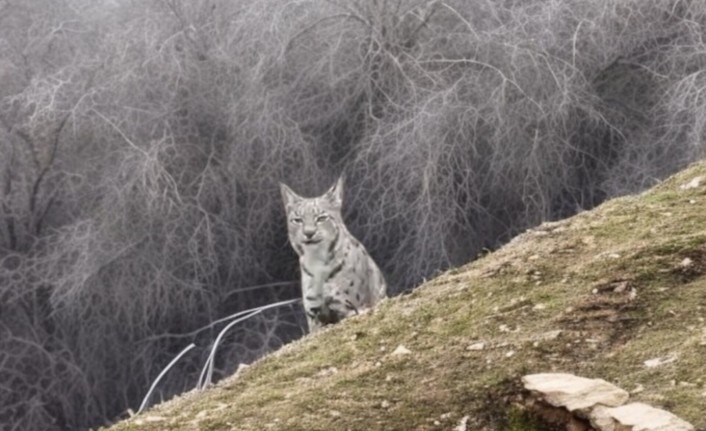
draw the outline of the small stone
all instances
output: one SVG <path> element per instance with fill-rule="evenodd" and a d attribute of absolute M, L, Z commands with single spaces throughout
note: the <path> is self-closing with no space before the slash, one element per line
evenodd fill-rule
<path fill-rule="evenodd" d="M 541 333 L 532 338 L 536 339 L 534 340 L 543 341 L 550 341 L 559 338 L 563 331 L 561 330 L 551 330 L 553 331 L 549 331 Z"/>
<path fill-rule="evenodd" d="M 693 178 L 692 180 L 687 183 L 681 185 L 679 189 L 686 190 L 700 187 L 702 183 L 706 177 L 700 176 Z"/>
<path fill-rule="evenodd" d="M 665 357 L 660 357 L 647 360 L 643 362 L 644 366 L 647 368 L 654 368 L 662 365 L 671 363 L 677 361 L 677 355 L 673 353 Z"/>
<path fill-rule="evenodd" d="M 630 394 L 638 394 L 644 391 L 645 387 L 641 384 L 637 384 L 635 388 L 631 391 L 630 390 Z"/>
<path fill-rule="evenodd" d="M 329 413 L 331 416 L 337 418 L 342 416 L 341 412 L 336 410 L 331 410 Z"/>
<path fill-rule="evenodd" d="M 538 303 L 531 308 L 536 311 L 540 311 L 546 309 L 546 305 L 541 303 Z"/>
<path fill-rule="evenodd" d="M 623 293 L 628 287 L 629 283 L 627 281 L 623 281 L 616 284 L 613 290 L 614 293 Z"/>
<path fill-rule="evenodd" d="M 441 422 L 437 420 L 434 420 L 433 424 L 436 426 L 441 426 Z"/>
<path fill-rule="evenodd" d="M 633 288 L 634 289 L 631 289 L 628 295 L 628 300 L 631 301 L 635 300 L 637 297 L 637 289 Z"/>
<path fill-rule="evenodd" d="M 458 425 L 452 430 L 455 431 L 467 431 L 467 426 L 468 420 L 471 418 L 468 416 L 464 416 L 460 421 Z"/>
<path fill-rule="evenodd" d="M 687 257 L 680 262 L 680 266 L 683 268 L 688 268 L 692 266 L 693 266 L 693 260 Z"/>
<path fill-rule="evenodd" d="M 472 344 L 467 347 L 466 350 L 473 351 L 483 350 L 485 347 L 485 343 L 481 342 L 477 342 L 477 343 Z"/>
<path fill-rule="evenodd" d="M 242 375 L 244 371 L 248 369 L 250 365 L 249 364 L 241 363 L 240 363 L 237 368 L 236 373 L 235 371 L 234 376 L 238 376 Z"/>
<path fill-rule="evenodd" d="M 316 377 L 326 377 L 331 376 L 337 374 L 339 370 L 335 367 L 329 367 L 319 371 L 316 375 Z"/>
<path fill-rule="evenodd" d="M 400 345 L 392 352 L 393 357 L 394 356 L 408 355 L 412 353 L 411 350 L 410 350 L 405 347 L 406 346 Z"/>
<path fill-rule="evenodd" d="M 383 409 L 387 409 L 391 407 L 391 403 L 389 401 L 385 400 L 383 400 L 380 405 Z"/>
<path fill-rule="evenodd" d="M 515 351 L 511 351 L 513 350 L 506 352 L 505 355 L 506 358 L 509 358 L 515 355 Z"/>
<path fill-rule="evenodd" d="M 152 416 L 147 416 L 143 418 L 146 423 L 152 423 L 161 422 L 166 420 L 166 418 L 161 416 L 157 416 L 151 415 Z"/>

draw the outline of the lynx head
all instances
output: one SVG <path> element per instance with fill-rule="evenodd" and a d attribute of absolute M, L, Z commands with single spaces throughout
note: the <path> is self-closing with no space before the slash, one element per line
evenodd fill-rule
<path fill-rule="evenodd" d="M 302 256 L 307 248 L 322 246 L 332 248 L 337 241 L 342 223 L 341 211 L 342 201 L 343 178 L 341 177 L 332 187 L 321 196 L 312 198 L 305 198 L 298 195 L 284 184 L 280 184 L 281 191 L 288 219 L 288 230 L 290 242 L 297 253 Z"/>

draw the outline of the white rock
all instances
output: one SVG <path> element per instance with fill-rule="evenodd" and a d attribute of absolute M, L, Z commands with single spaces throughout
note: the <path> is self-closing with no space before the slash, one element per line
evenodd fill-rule
<path fill-rule="evenodd" d="M 551 330 L 553 331 L 549 331 L 538 334 L 532 338 L 538 341 L 549 341 L 557 339 L 561 335 L 563 331 L 561 330 Z"/>
<path fill-rule="evenodd" d="M 392 353 L 393 356 L 406 355 L 408 355 L 412 353 L 411 350 L 407 349 L 405 346 L 401 345 L 399 345 Z"/>
<path fill-rule="evenodd" d="M 328 377 L 336 374 L 340 371 L 335 367 L 330 367 L 323 369 L 316 373 L 316 377 Z"/>
<path fill-rule="evenodd" d="M 618 407 L 605 409 L 605 413 L 618 424 L 623 426 L 630 427 L 631 431 L 694 431 L 694 426 L 671 413 L 664 410 L 653 407 L 643 403 L 636 402 Z"/>
<path fill-rule="evenodd" d="M 626 391 L 601 379 L 590 379 L 562 373 L 543 373 L 523 376 L 522 380 L 525 388 L 538 394 L 547 402 L 556 407 L 564 407 L 571 411 L 586 409 L 598 404 L 612 407 L 621 405 L 628 399 L 629 395 Z"/>
<path fill-rule="evenodd" d="M 643 385 L 641 384 L 637 384 L 635 388 L 631 391 L 629 392 L 632 394 L 637 394 L 643 392 L 645 389 Z"/>
<path fill-rule="evenodd" d="M 468 416 L 464 416 L 459 423 L 453 430 L 454 431 L 467 431 L 467 426 L 468 420 L 471 418 Z"/>
<path fill-rule="evenodd" d="M 674 362 L 677 360 L 677 355 L 673 353 L 665 357 L 654 358 L 644 361 L 644 366 L 647 368 L 652 368 L 660 366 L 666 364 Z"/>
<path fill-rule="evenodd" d="M 680 262 L 680 266 L 684 268 L 688 268 L 692 266 L 693 266 L 693 260 L 687 257 Z"/>
<path fill-rule="evenodd" d="M 700 176 L 693 178 L 690 182 L 680 185 L 680 189 L 684 190 L 689 189 L 696 188 L 700 187 L 701 183 L 704 181 L 705 177 L 701 176 Z"/>
<path fill-rule="evenodd" d="M 466 349 L 470 351 L 472 351 L 483 350 L 485 347 L 485 343 L 481 342 L 477 342 L 468 346 Z"/>
<path fill-rule="evenodd" d="M 153 423 L 165 421 L 166 419 L 165 417 L 152 415 L 150 416 L 146 416 L 135 420 L 134 423 L 139 426 L 141 426 L 147 423 Z"/>

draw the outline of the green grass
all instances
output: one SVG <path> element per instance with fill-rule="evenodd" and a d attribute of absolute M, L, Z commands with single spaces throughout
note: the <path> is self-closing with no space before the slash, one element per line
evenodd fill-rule
<path fill-rule="evenodd" d="M 151 430 L 431 430 L 452 429 L 467 415 L 467 429 L 530 431 L 549 429 L 513 403 L 520 390 L 517 381 L 525 373 L 560 371 L 609 380 L 630 391 L 642 387 L 630 399 L 666 408 L 699 427 L 706 427 L 704 415 L 706 354 L 703 337 L 706 311 L 706 186 L 682 191 L 678 186 L 698 175 L 706 175 L 706 163 L 698 163 L 644 194 L 612 200 L 589 212 L 528 231 L 503 248 L 472 263 L 441 275 L 408 295 L 389 299 L 368 315 L 351 319 L 314 336 L 307 337 L 258 362 L 236 378 L 226 379 L 204 393 L 184 395 L 113 427 L 110 431 Z M 676 361 L 654 368 L 644 367 L 645 360 L 676 354 Z M 412 351 L 410 355 L 391 355 L 400 344 Z M 475 343 L 485 343 L 482 350 L 467 349 Z M 148 423 L 150 417 L 163 419 Z"/>

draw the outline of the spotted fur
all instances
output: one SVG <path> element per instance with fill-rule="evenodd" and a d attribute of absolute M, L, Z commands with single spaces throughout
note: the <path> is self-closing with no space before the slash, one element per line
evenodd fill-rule
<path fill-rule="evenodd" d="M 299 256 L 303 304 L 310 332 L 315 331 L 326 325 L 336 323 L 345 318 L 359 313 L 373 306 L 386 295 L 386 285 L 383 275 L 362 244 L 347 230 L 341 215 L 343 180 L 339 179 L 335 185 L 320 197 L 305 198 L 296 194 L 286 185 L 280 184 L 287 215 L 289 239 L 294 250 Z"/>

